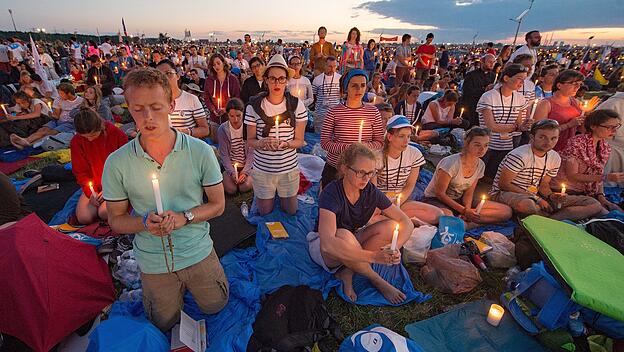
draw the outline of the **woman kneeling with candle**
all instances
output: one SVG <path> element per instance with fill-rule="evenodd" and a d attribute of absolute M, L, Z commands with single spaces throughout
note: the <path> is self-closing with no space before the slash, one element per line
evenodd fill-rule
<path fill-rule="evenodd" d="M 111 123 L 103 120 L 92 108 L 81 107 L 77 112 L 74 118 L 74 123 L 77 134 L 72 138 L 70 145 L 72 164 L 72 170 L 83 192 L 79 199 L 76 211 L 77 220 L 82 224 L 90 224 L 99 219 L 107 220 L 106 204 L 102 195 L 101 178 L 105 161 L 110 154 L 128 142 L 126 134 Z"/>
<path fill-rule="evenodd" d="M 420 219 L 429 224 L 437 224 L 439 216 L 444 215 L 442 210 L 434 206 L 408 199 L 414 189 L 419 175 L 420 167 L 425 164 L 425 160 L 421 152 L 416 147 L 409 145 L 413 127 L 405 116 L 396 115 L 387 121 L 387 132 L 384 142 L 384 147 L 378 162 L 378 173 L 375 182 L 378 188 L 399 206 L 407 216 L 413 219 L 415 225 L 421 225 Z"/>
<path fill-rule="evenodd" d="M 341 154 L 338 166 L 340 179 L 330 182 L 322 191 L 319 198 L 319 211 L 318 232 L 309 232 L 308 237 L 310 254 L 314 261 L 329 272 L 335 273 L 338 278 L 343 281 L 344 293 L 354 302 L 358 299 L 352 285 L 353 274 L 357 273 L 367 277 L 389 302 L 397 304 L 406 299 L 405 294 L 380 277 L 371 267 L 372 263 L 391 265 L 400 263 L 400 248 L 409 238 L 414 227 L 410 219 L 379 190 L 369 181 L 376 173 L 376 156 L 369 148 L 360 143 L 353 143 Z M 376 208 L 381 209 L 382 213 L 389 219 L 367 226 Z M 397 223 L 399 227 L 395 250 L 391 250 L 392 236 Z"/>
<path fill-rule="evenodd" d="M 237 98 L 232 98 L 228 103 L 226 107 L 227 121 L 220 125 L 217 134 L 219 146 L 219 154 L 224 168 L 223 177 L 224 189 L 226 193 L 233 194 L 238 191 L 242 192 L 246 192 L 252 189 L 252 178 L 250 175 L 253 162 L 253 151 L 250 150 L 244 137 L 243 116 L 245 107 L 243 101 Z"/>
<path fill-rule="evenodd" d="M 487 200 L 479 207 L 479 203 L 484 200 L 480 197 L 474 197 L 474 192 L 480 178 L 484 177 L 485 164 L 481 159 L 487 151 L 490 138 L 490 130 L 480 127 L 473 127 L 467 132 L 462 152 L 446 157 L 439 162 L 433 177 L 425 191 L 425 202 L 442 208 L 447 215 L 460 214 L 466 223 L 468 228 L 475 227 L 479 224 L 504 222 L 512 217 L 512 208 L 503 204 Z M 482 208 L 477 213 L 477 207 Z"/>

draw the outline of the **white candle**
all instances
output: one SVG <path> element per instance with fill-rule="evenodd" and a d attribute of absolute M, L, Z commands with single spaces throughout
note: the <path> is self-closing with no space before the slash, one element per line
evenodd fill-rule
<path fill-rule="evenodd" d="M 497 304 L 492 304 L 490 307 L 487 318 L 487 322 L 491 325 L 496 327 L 499 325 L 502 318 L 504 314 L 504 308 Z"/>
<path fill-rule="evenodd" d="M 358 138 L 358 142 L 361 143 L 362 141 L 362 136 L 363 130 L 364 120 L 361 120 L 359 130 Z"/>
<path fill-rule="evenodd" d="M 96 85 L 98 84 L 98 77 L 96 76 L 94 76 L 94 80 Z"/>
<path fill-rule="evenodd" d="M 534 116 L 538 102 L 538 99 L 535 99 L 533 105 L 531 113 L 529 120 L 532 120 Z"/>
<path fill-rule="evenodd" d="M 96 194 L 93 187 L 93 183 L 90 181 L 89 180 L 88 185 L 92 195 L 96 195 Z"/>
<path fill-rule="evenodd" d="M 393 234 L 392 239 L 391 246 L 391 250 L 394 251 L 397 249 L 397 242 L 398 238 L 399 224 L 396 224 Z"/>
<path fill-rule="evenodd" d="M 0 107 L 1 105 L 3 111 L 6 117 L 7 115 L 8 117 L 8 113 L 4 105 L 5 104 L 0 104 Z"/>
<path fill-rule="evenodd" d="M 496 73 L 495 78 L 493 83 L 495 84 L 497 81 L 499 74 L 500 73 Z"/>
<path fill-rule="evenodd" d="M 563 182 L 562 184 L 562 188 L 561 192 L 562 196 L 565 196 L 566 194 L 566 186 Z M 559 203 L 557 205 L 557 209 L 561 209 L 562 205 L 563 204 Z"/>
<path fill-rule="evenodd" d="M 459 119 L 461 119 L 463 115 L 465 108 L 462 107 L 460 111 Z"/>
<path fill-rule="evenodd" d="M 483 195 L 481 200 L 476 209 L 476 214 L 479 215 L 484 205 L 486 200 L 486 196 L 484 195 Z"/>
<path fill-rule="evenodd" d="M 47 103 L 49 108 L 51 112 L 53 111 L 52 104 L 52 102 L 49 102 Z"/>
<path fill-rule="evenodd" d="M 419 125 L 416 125 L 415 128 L 415 135 L 417 138 L 419 131 Z"/>
<path fill-rule="evenodd" d="M 275 118 L 275 125 L 276 139 L 280 140 L 279 123 L 279 116 L 278 114 Z"/>
<path fill-rule="evenodd" d="M 218 110 L 222 109 L 221 108 L 221 103 L 220 105 L 221 99 L 221 98 L 216 99 L 218 100 Z"/>
<path fill-rule="evenodd" d="M 164 211 L 163 212 L 163 207 L 161 195 L 158 178 L 156 174 L 152 174 L 152 186 L 158 214 L 161 215 Z"/>
<path fill-rule="evenodd" d="M 323 54 L 323 44 L 320 44 L 320 53 Z"/>
<path fill-rule="evenodd" d="M 237 182 L 239 178 L 238 169 L 237 171 L 238 163 L 234 163 L 234 173 L 235 179 Z"/>
<path fill-rule="evenodd" d="M 401 205 L 401 198 L 402 194 L 400 192 L 397 197 L 397 206 L 400 207 Z"/>

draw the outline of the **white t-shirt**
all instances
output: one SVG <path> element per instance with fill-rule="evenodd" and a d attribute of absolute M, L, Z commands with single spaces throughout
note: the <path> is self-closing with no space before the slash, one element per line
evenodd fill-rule
<path fill-rule="evenodd" d="M 194 56 L 189 57 L 188 62 L 190 68 L 198 68 L 198 74 L 200 78 L 206 78 L 205 73 L 203 69 L 206 65 L 206 58 L 202 56 L 198 55 Z"/>
<path fill-rule="evenodd" d="M 169 116 L 171 126 L 179 130 L 197 127 L 196 118 L 206 118 L 206 113 L 198 97 L 185 91 L 182 91 L 181 95 L 175 99 L 175 107 L 173 112 Z"/>
<path fill-rule="evenodd" d="M 323 73 L 314 78 L 312 84 L 313 91 L 316 98 L 315 115 L 324 117 L 331 106 L 341 103 L 340 102 L 340 81 L 341 75 L 337 73 L 329 76 Z"/>
<path fill-rule="evenodd" d="M 41 107 L 41 114 L 44 115 L 49 115 L 50 112 L 49 107 L 46 103 L 39 99 L 35 98 L 31 100 L 31 105 L 29 109 L 22 109 L 20 105 L 16 104 L 13 108 L 13 112 L 14 111 L 19 114 L 20 113 L 30 113 L 35 111 L 35 109 L 34 109 L 36 105 L 40 105 Z"/>
<path fill-rule="evenodd" d="M 312 104 L 314 100 L 313 91 L 312 85 L 307 77 L 302 76 L 297 79 L 293 78 L 289 79 L 287 86 L 287 91 L 292 95 L 296 96 L 303 101 L 305 106 L 308 107 Z"/>
<path fill-rule="evenodd" d="M 436 122 L 433 116 L 432 110 L 432 105 L 437 105 L 439 118 L 443 122 L 450 122 L 454 116 L 449 116 L 449 111 L 450 113 L 451 105 L 443 109 L 439 104 L 438 100 L 434 100 L 429 103 L 426 110 L 421 119 L 423 124 L 430 123 L 434 123 Z"/>
<path fill-rule="evenodd" d="M 77 59 L 81 59 L 82 58 L 82 54 L 81 49 L 82 48 L 81 44 L 75 42 L 71 44 L 70 49 L 71 52 L 73 57 Z"/>
<path fill-rule="evenodd" d="M 538 187 L 544 175 L 548 175 L 552 178 L 556 177 L 560 167 L 561 162 L 561 158 L 557 152 L 553 150 L 549 151 L 545 156 L 541 157 L 536 156 L 533 152 L 530 144 L 526 144 L 512 150 L 504 159 L 498 168 L 490 194 L 495 195 L 500 191 L 499 181 L 501 172 L 504 168 L 516 173 L 516 177 L 512 180 L 512 184 L 526 191 L 530 185 Z"/>
<path fill-rule="evenodd" d="M 9 48 L 8 46 L 0 43 L 0 62 L 4 63 L 8 63 L 9 61 L 9 55 L 8 57 Z"/>
<path fill-rule="evenodd" d="M 113 47 L 111 44 L 104 42 L 99 47 L 99 49 L 103 52 L 104 56 L 107 54 L 111 54 L 111 49 L 112 51 Z"/>
<path fill-rule="evenodd" d="M 84 100 L 81 96 L 76 96 L 76 98 L 72 101 L 61 99 L 60 97 L 54 100 L 53 105 L 53 110 L 61 109 L 61 112 L 59 116 L 59 122 L 73 122 L 73 118 L 69 115 L 71 111 L 79 106 Z"/>
<path fill-rule="evenodd" d="M 384 167 L 383 155 L 380 153 L 378 160 L 378 170 L 380 170 L 377 175 L 377 188 L 384 192 L 398 192 L 402 190 L 406 183 L 409 176 L 413 169 L 417 168 L 425 164 L 425 160 L 419 149 L 413 146 L 409 145 L 398 158 L 394 159 L 388 156 L 387 159 L 387 165 Z"/>
<path fill-rule="evenodd" d="M 471 187 L 473 183 L 484 177 L 485 163 L 480 159 L 478 159 L 478 164 L 476 169 L 470 177 L 464 177 L 461 165 L 461 153 L 456 153 L 442 159 L 438 164 L 432 179 L 425 190 L 425 196 L 431 198 L 436 198 L 435 186 L 437 182 L 437 178 L 440 177 L 440 173 L 444 172 L 451 177 L 446 193 L 451 199 L 458 200 L 462 198 L 465 191 Z"/>
<path fill-rule="evenodd" d="M 291 148 L 283 150 L 274 151 L 254 149 L 254 161 L 253 166 L 254 170 L 258 170 L 269 173 L 280 174 L 286 173 L 298 169 L 298 162 L 296 149 Z M 245 114 L 245 124 L 256 127 L 256 139 L 261 140 L 265 124 L 261 117 L 256 113 L 251 105 L 248 105 Z M 280 119 L 279 130 L 279 139 L 282 141 L 292 141 L 295 137 L 295 126 L 291 126 L 291 118 L 287 119 Z M 264 98 L 261 103 L 261 107 L 267 116 L 272 117 L 282 114 L 286 111 L 286 103 L 285 99 L 280 104 L 274 105 L 269 102 Z M 307 110 L 301 100 L 299 100 L 295 113 L 297 123 L 307 121 Z M 276 128 L 274 125 L 270 131 L 269 136 L 277 139 Z"/>
<path fill-rule="evenodd" d="M 479 100 L 477 107 L 477 111 L 479 115 L 479 122 L 480 126 L 487 127 L 483 116 L 484 109 L 491 109 L 496 124 L 509 125 L 514 125 L 519 112 L 527 108 L 526 101 L 522 93 L 515 91 L 508 97 L 502 97 L 499 89 L 493 89 L 484 93 Z M 521 135 L 521 132 L 516 131 L 509 133 L 504 133 L 492 132 L 490 140 L 489 149 L 496 150 L 509 150 L 513 149 L 513 137 Z"/>
<path fill-rule="evenodd" d="M 230 158 L 232 162 L 237 162 L 242 165 L 244 165 L 246 160 L 245 155 L 245 142 L 243 138 L 243 131 L 244 125 L 236 129 L 228 122 L 230 134 Z"/>

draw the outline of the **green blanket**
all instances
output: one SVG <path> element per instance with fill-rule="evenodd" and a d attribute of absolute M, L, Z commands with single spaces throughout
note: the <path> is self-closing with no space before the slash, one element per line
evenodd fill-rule
<path fill-rule="evenodd" d="M 566 223 L 534 215 L 526 218 L 522 221 L 524 226 L 536 241 L 541 249 L 546 255 L 548 260 L 573 291 L 571 298 L 574 302 L 594 310 L 617 320 L 624 321 L 624 256 L 612 247 L 589 234 L 582 229 Z"/>

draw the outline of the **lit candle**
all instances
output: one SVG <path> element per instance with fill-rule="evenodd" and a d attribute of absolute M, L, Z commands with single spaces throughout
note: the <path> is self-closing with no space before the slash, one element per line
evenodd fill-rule
<path fill-rule="evenodd" d="M 535 113 L 538 102 L 538 99 L 535 99 L 533 105 L 531 113 L 529 120 L 533 120 Z"/>
<path fill-rule="evenodd" d="M 156 204 L 157 212 L 160 216 L 163 212 L 163 207 L 160 189 L 159 182 L 158 178 L 156 174 L 152 174 L 152 187 Z"/>
<path fill-rule="evenodd" d="M 359 126 L 358 142 L 361 143 L 362 141 L 362 136 L 363 130 L 364 120 L 361 120 L 360 127 Z"/>
<path fill-rule="evenodd" d="M 50 111 L 54 110 L 52 108 L 52 102 L 49 102 L 47 103 L 50 110 Z"/>
<path fill-rule="evenodd" d="M 460 111 L 459 119 L 461 119 L 463 115 L 465 108 L 462 107 Z"/>
<path fill-rule="evenodd" d="M 499 75 L 498 71 L 495 76 L 494 82 L 492 83 L 496 83 Z"/>
<path fill-rule="evenodd" d="M 419 130 L 419 125 L 416 125 L 415 128 L 415 132 L 414 132 L 416 137 L 418 136 Z"/>
<path fill-rule="evenodd" d="M 397 243 L 398 237 L 399 225 L 398 222 L 395 226 L 395 227 L 392 238 L 391 246 L 391 250 L 394 251 L 397 249 Z"/>
<path fill-rule="evenodd" d="M 323 54 L 323 44 L 320 44 L 320 53 Z"/>
<path fill-rule="evenodd" d="M 96 76 L 94 76 L 94 80 L 96 85 L 98 84 L 98 77 Z"/>
<path fill-rule="evenodd" d="M 566 187 L 565 183 L 562 183 L 562 187 L 561 194 L 564 195 L 566 194 Z"/>
<path fill-rule="evenodd" d="M 89 189 L 92 195 L 96 195 L 96 192 L 94 191 L 93 184 L 90 180 L 88 183 L 88 185 Z"/>
<path fill-rule="evenodd" d="M 239 176 L 237 168 L 238 167 L 238 163 L 234 163 L 234 173 L 235 179 L 238 183 Z"/>
<path fill-rule="evenodd" d="M 279 125 L 279 116 L 278 114 L 275 118 L 275 125 L 276 139 L 280 140 Z"/>
<path fill-rule="evenodd" d="M 0 104 L 0 107 L 1 105 L 3 111 L 6 117 L 7 115 L 8 117 L 8 113 L 4 105 L 5 104 Z"/>
<path fill-rule="evenodd" d="M 484 195 L 482 195 L 482 198 L 476 209 L 476 214 L 479 215 L 484 205 L 486 200 L 486 196 Z"/>
<path fill-rule="evenodd" d="M 397 197 L 397 206 L 400 207 L 401 205 L 401 198 L 402 194 L 400 192 Z"/>
<path fill-rule="evenodd" d="M 487 318 L 487 322 L 491 325 L 496 327 L 499 325 L 502 318 L 504 314 L 504 308 L 499 305 L 493 303 L 490 307 Z"/>
<path fill-rule="evenodd" d="M 221 103 L 220 105 L 221 99 L 221 98 L 216 99 L 218 100 L 218 110 L 222 109 L 221 108 Z"/>
<path fill-rule="evenodd" d="M 377 96 L 374 96 L 373 101 L 373 105 L 377 104 L 376 103 Z"/>
<path fill-rule="evenodd" d="M 117 74 L 118 74 L 119 70 L 118 71 L 118 67 L 114 67 L 114 73 Z"/>

